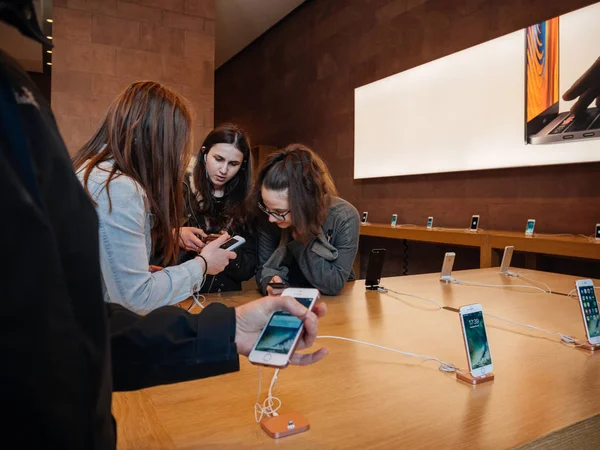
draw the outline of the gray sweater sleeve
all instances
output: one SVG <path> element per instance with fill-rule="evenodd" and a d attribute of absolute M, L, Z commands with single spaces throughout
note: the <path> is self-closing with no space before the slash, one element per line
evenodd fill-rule
<path fill-rule="evenodd" d="M 335 222 L 332 236 L 329 243 L 324 235 L 314 238 L 307 247 L 298 241 L 290 241 L 287 245 L 287 249 L 291 252 L 308 282 L 325 295 L 338 295 L 350 276 L 353 264 L 358 248 L 360 223 L 358 213 L 352 206 L 343 211 Z"/>

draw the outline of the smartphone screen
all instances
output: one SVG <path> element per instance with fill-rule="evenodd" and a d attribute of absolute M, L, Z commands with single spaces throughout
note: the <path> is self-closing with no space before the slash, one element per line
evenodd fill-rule
<path fill-rule="evenodd" d="M 365 283 L 366 286 L 378 286 L 380 280 L 386 253 L 386 249 L 372 249 L 370 254 L 368 263 L 367 267 Z"/>
<path fill-rule="evenodd" d="M 368 212 L 363 212 L 362 219 L 362 223 L 366 223 L 367 222 Z"/>
<path fill-rule="evenodd" d="M 462 316 L 464 330 L 466 338 L 466 343 L 470 361 L 471 371 L 487 366 L 492 364 L 491 355 L 482 311 L 475 311 L 475 312 L 464 314 Z"/>
<path fill-rule="evenodd" d="M 529 235 L 532 235 L 534 231 L 535 221 L 533 220 L 528 220 L 527 223 L 525 233 Z"/>
<path fill-rule="evenodd" d="M 596 239 L 600 239 L 600 224 L 597 224 L 596 226 L 595 237 Z"/>
<path fill-rule="evenodd" d="M 427 221 L 427 228 L 432 228 L 433 221 L 433 217 L 429 217 Z"/>
<path fill-rule="evenodd" d="M 479 216 L 473 216 L 470 228 L 472 230 L 477 230 L 478 226 L 479 218 Z"/>
<path fill-rule="evenodd" d="M 288 354 L 291 350 L 297 335 L 302 325 L 302 321 L 298 318 L 286 312 L 280 311 L 276 311 L 272 316 L 267 326 L 260 339 L 256 345 L 255 350 L 263 352 L 284 354 Z M 297 298 L 295 299 L 307 308 L 310 308 L 313 298 Z"/>
<path fill-rule="evenodd" d="M 392 216 L 391 225 L 394 226 L 396 225 L 397 221 L 397 215 L 395 214 L 393 215 Z"/>
<path fill-rule="evenodd" d="M 594 285 L 588 286 L 578 286 L 578 292 L 588 330 L 588 338 L 595 338 L 600 337 L 600 316 L 598 304 L 595 292 Z"/>
<path fill-rule="evenodd" d="M 237 239 L 230 239 L 220 246 L 221 249 L 227 249 L 231 247 L 239 242 Z"/>

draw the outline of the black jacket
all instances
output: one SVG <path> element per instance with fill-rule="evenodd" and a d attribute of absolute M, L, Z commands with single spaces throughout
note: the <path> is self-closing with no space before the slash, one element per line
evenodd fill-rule
<path fill-rule="evenodd" d="M 97 217 L 93 206 L 79 183 L 49 107 L 27 75 L 16 62 L 0 51 L 0 226 L 0 244 L 5 260 L 1 271 L 0 342 L 0 392 L 5 413 L 0 424 L 3 448 L 83 449 L 113 449 L 116 445 L 115 425 L 111 415 L 111 393 L 114 388 L 132 389 L 214 375 L 238 369 L 234 310 L 221 305 L 210 305 L 198 316 L 190 315 L 178 307 L 162 308 L 143 318 L 115 305 L 109 305 L 108 321 L 102 296 Z"/>
<path fill-rule="evenodd" d="M 241 290 L 241 282 L 251 279 L 255 275 L 257 263 L 257 240 L 251 226 L 247 225 L 219 226 L 220 220 L 213 221 L 215 224 L 197 212 L 197 200 L 192 185 L 189 173 L 184 184 L 185 213 L 186 221 L 185 226 L 201 228 L 208 234 L 212 233 L 219 234 L 223 229 L 231 235 L 241 235 L 246 241 L 240 248 L 233 250 L 237 255 L 221 273 L 216 275 L 208 275 L 205 283 L 201 290 L 202 293 Z M 181 251 L 179 263 L 184 262 L 196 256 L 195 252 Z"/>

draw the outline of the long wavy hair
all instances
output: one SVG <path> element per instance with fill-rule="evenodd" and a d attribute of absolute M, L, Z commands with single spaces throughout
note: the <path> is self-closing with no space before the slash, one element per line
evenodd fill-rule
<path fill-rule="evenodd" d="M 178 250 L 179 228 L 183 212 L 183 183 L 185 171 L 191 156 L 191 115 L 183 99 L 168 88 L 156 82 L 141 81 L 132 84 L 113 102 L 96 132 L 74 157 L 73 162 L 76 171 L 84 167 L 84 187 L 89 195 L 88 180 L 91 171 L 101 163 L 112 160 L 113 165 L 106 183 L 110 209 L 112 205 L 110 198 L 110 181 L 121 174 L 132 178 L 144 189 L 151 213 L 154 217 L 151 233 L 154 250 L 165 254 L 165 261 L 170 263 L 176 261 Z"/>
<path fill-rule="evenodd" d="M 313 235 L 318 235 L 327 216 L 332 197 L 338 194 L 330 173 L 322 159 L 308 147 L 302 144 L 290 144 L 284 149 L 269 156 L 260 170 L 249 201 L 254 210 L 258 210 L 257 203 L 262 202 L 261 187 L 278 192 L 287 191 L 292 217 L 292 226 L 298 235 L 298 239 L 305 242 Z M 262 216 L 266 218 L 263 213 L 256 213 Z"/>
<path fill-rule="evenodd" d="M 248 136 L 241 128 L 234 124 L 227 123 L 218 126 L 209 133 L 204 141 L 193 172 L 194 184 L 198 192 L 198 202 L 193 203 L 199 215 L 210 217 L 219 227 L 227 227 L 228 224 L 233 229 L 239 226 L 244 226 L 247 218 L 246 200 L 252 185 L 252 159 L 250 143 Z M 218 144 L 230 144 L 242 153 L 243 159 L 239 170 L 236 174 L 224 187 L 224 195 L 222 199 L 224 205 L 221 217 L 216 217 L 214 200 L 213 195 L 214 187 L 207 173 L 205 157 L 213 146 Z"/>

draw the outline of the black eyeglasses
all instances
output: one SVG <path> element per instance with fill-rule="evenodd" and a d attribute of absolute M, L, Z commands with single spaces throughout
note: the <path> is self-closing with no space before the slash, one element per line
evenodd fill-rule
<path fill-rule="evenodd" d="M 270 215 L 276 219 L 280 221 L 285 221 L 286 217 L 286 216 L 290 214 L 291 210 L 289 210 L 283 213 L 274 212 L 267 209 L 265 205 L 262 204 L 262 202 L 258 202 L 258 206 L 265 214 Z"/>

